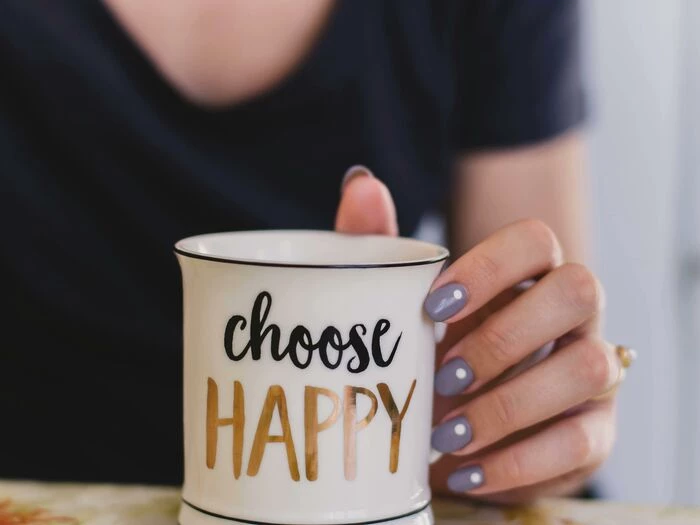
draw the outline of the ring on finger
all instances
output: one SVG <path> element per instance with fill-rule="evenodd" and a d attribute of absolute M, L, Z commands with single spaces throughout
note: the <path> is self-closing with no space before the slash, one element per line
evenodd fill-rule
<path fill-rule="evenodd" d="M 618 371 L 616 379 L 611 386 L 611 387 L 602 393 L 592 398 L 595 401 L 600 401 L 609 399 L 617 390 L 626 377 L 627 370 L 637 358 L 637 354 L 635 350 L 623 345 L 615 345 L 614 352 L 618 361 Z"/>

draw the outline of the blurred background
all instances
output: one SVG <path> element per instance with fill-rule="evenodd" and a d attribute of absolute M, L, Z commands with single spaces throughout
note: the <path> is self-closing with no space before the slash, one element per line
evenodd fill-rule
<path fill-rule="evenodd" d="M 592 115 L 589 130 L 593 238 L 594 244 L 593 263 L 607 290 L 607 338 L 634 346 L 641 356 L 621 391 L 619 407 L 619 436 L 615 452 L 600 477 L 606 496 L 627 501 L 671 502 L 700 505 L 700 300 L 700 53 L 700 2 L 693 0 L 588 0 L 582 3 L 585 16 L 585 45 Z"/>

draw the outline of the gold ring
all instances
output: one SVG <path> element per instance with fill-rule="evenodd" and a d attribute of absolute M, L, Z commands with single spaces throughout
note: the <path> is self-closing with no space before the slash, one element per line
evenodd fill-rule
<path fill-rule="evenodd" d="M 604 392 L 592 398 L 594 400 L 598 401 L 607 399 L 615 392 L 626 377 L 626 371 L 636 359 L 637 355 L 636 351 L 623 345 L 615 345 L 614 350 L 619 362 L 618 374 L 611 387 Z"/>
<path fill-rule="evenodd" d="M 615 352 L 618 358 L 623 369 L 628 369 L 637 358 L 637 354 L 636 351 L 628 347 L 621 345 L 615 345 Z"/>

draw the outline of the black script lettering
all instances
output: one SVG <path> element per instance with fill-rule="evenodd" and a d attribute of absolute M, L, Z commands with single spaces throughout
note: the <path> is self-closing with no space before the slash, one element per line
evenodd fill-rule
<path fill-rule="evenodd" d="M 322 333 L 318 345 L 320 359 L 325 366 L 330 369 L 336 369 L 340 364 L 342 360 L 343 351 L 347 349 L 352 344 L 349 342 L 344 344 L 340 333 L 337 328 L 329 325 Z M 337 351 L 337 359 L 335 362 L 331 362 L 328 356 L 328 344 Z"/>
<path fill-rule="evenodd" d="M 354 324 L 350 331 L 349 340 L 351 345 L 355 351 L 356 355 L 347 363 L 347 370 L 353 373 L 360 373 L 367 369 L 370 362 L 370 357 L 369 352 L 362 338 L 358 332 L 358 328 L 362 330 L 362 335 L 366 335 L 367 331 L 366 327 L 362 324 Z M 358 365 L 354 367 L 352 365 L 357 358 Z"/>
<path fill-rule="evenodd" d="M 270 348 L 274 350 L 279 348 L 280 332 L 279 327 L 275 324 L 265 327 L 265 324 L 271 307 L 272 301 L 271 295 L 267 292 L 261 292 L 257 297 L 254 304 L 251 316 L 250 340 L 248 344 L 251 348 L 252 354 L 254 360 L 259 360 L 261 355 L 261 348 L 264 341 L 268 334 L 271 335 Z"/>
<path fill-rule="evenodd" d="M 228 320 L 225 330 L 224 341 L 224 345 L 227 356 L 234 361 L 239 361 L 246 355 L 249 349 L 249 344 L 247 344 L 240 354 L 235 354 L 233 347 L 233 335 L 237 325 L 240 321 L 241 326 L 241 330 L 246 328 L 247 322 L 243 316 L 235 315 Z"/>
<path fill-rule="evenodd" d="M 276 360 L 279 360 L 289 353 L 290 359 L 295 366 L 301 369 L 304 369 L 308 367 L 313 356 L 313 352 L 317 347 L 313 342 L 310 333 L 304 326 L 298 325 L 292 331 L 290 335 L 288 344 L 286 348 L 279 359 L 273 355 Z M 305 362 L 301 362 L 297 354 L 297 349 L 300 346 L 307 351 L 307 359 Z"/>
<path fill-rule="evenodd" d="M 309 329 L 302 325 L 298 325 L 293 328 L 284 347 L 280 347 L 281 329 L 276 323 L 266 324 L 273 304 L 270 292 L 262 291 L 255 299 L 249 320 L 238 314 L 230 317 L 226 325 L 224 335 L 224 347 L 228 358 L 234 361 L 239 361 L 249 354 L 253 360 L 260 360 L 264 342 L 268 340 L 271 356 L 276 362 L 288 358 L 296 368 L 305 369 L 311 364 L 315 350 L 319 350 L 319 357 L 323 365 L 330 369 L 337 369 L 341 364 L 344 352 L 352 347 L 354 354 L 347 363 L 347 371 L 357 374 L 365 371 L 372 361 L 379 367 L 386 367 L 391 364 L 396 354 L 402 336 L 400 332 L 387 358 L 382 354 L 381 339 L 390 329 L 391 323 L 386 319 L 381 319 L 375 324 L 371 339 L 371 350 L 366 344 L 364 338 L 368 333 L 367 327 L 361 323 L 356 323 L 350 328 L 347 343 L 335 326 L 327 326 L 322 332 L 316 344 Z M 234 349 L 234 341 L 236 330 L 243 332 L 248 327 L 248 341 L 238 354 Z M 329 355 L 329 346 L 337 352 L 337 358 L 333 361 Z"/>
<path fill-rule="evenodd" d="M 402 333 L 400 333 L 387 360 L 384 360 L 382 353 L 380 340 L 381 336 L 388 332 L 391 323 L 385 319 L 380 319 L 375 326 L 372 339 L 372 358 L 377 366 L 382 367 L 386 367 L 390 365 L 394 358 L 400 340 L 402 336 Z"/>

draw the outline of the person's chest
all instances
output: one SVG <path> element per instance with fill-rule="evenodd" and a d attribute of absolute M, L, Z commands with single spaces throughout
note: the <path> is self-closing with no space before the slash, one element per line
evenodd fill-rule
<path fill-rule="evenodd" d="M 330 13 L 314 12 L 324 22 L 318 32 L 305 34 L 314 42 L 309 50 L 296 57 L 291 71 L 264 92 L 247 96 L 246 101 L 204 108 L 181 92 L 110 11 L 100 5 L 62 15 L 66 22 L 51 35 L 41 35 L 39 47 L 45 56 L 41 63 L 22 64 L 32 91 L 21 94 L 37 119 L 32 124 L 34 136 L 59 145 L 35 142 L 36 156 L 45 157 L 60 149 L 61 159 L 46 159 L 55 166 L 71 156 L 73 177 L 86 179 L 85 189 L 96 183 L 120 191 L 111 202 L 139 192 L 149 213 L 172 211 L 172 220 L 182 220 L 182 204 L 190 200 L 188 218 L 195 206 L 218 218 L 216 224 L 225 223 L 227 217 L 243 217 L 241 224 L 259 227 L 317 227 L 331 225 L 341 176 L 348 166 L 359 163 L 368 165 L 390 186 L 408 229 L 413 227 L 421 210 L 434 198 L 444 180 L 448 118 L 452 100 L 450 64 L 442 38 L 432 20 L 431 2 L 417 2 L 405 13 L 390 2 L 341 1 L 332 5 Z M 208 229 L 215 224 L 197 223 L 191 228 Z M 147 202 L 157 203 L 157 208 L 148 209 Z M 52 14 L 32 13 L 43 18 Z M 235 91 L 239 87 L 223 83 Z"/>
<path fill-rule="evenodd" d="M 170 84 L 186 98 L 194 103 L 210 107 L 229 105 L 242 102 L 272 88 L 302 62 L 323 32 L 337 4 L 332 0 L 297 0 L 293 2 L 276 0 L 263 2 L 233 2 L 217 0 L 182 0 L 171 4 L 165 10 L 160 3 L 137 0 L 103 0 L 124 30 Z"/>

